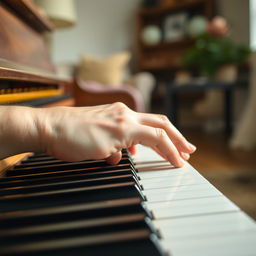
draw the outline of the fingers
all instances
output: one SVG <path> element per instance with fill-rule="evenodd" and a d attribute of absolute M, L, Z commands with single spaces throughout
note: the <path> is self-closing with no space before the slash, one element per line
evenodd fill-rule
<path fill-rule="evenodd" d="M 181 133 L 174 127 L 166 116 L 162 115 L 140 113 L 139 113 L 138 114 L 139 120 L 141 124 L 151 126 L 156 128 L 158 127 L 164 129 L 167 134 L 179 151 L 191 154 L 192 153 L 196 150 L 196 147 L 187 141 Z"/>
<path fill-rule="evenodd" d="M 128 148 L 128 149 L 131 154 L 134 155 L 137 153 L 137 149 L 136 145 L 134 145 Z"/>
<path fill-rule="evenodd" d="M 186 160 L 186 161 L 190 159 L 190 154 L 182 152 L 180 152 L 181 157 L 185 160 Z"/>
<path fill-rule="evenodd" d="M 122 157 L 122 154 L 120 150 L 119 152 L 117 152 L 113 154 L 109 157 L 106 159 L 106 162 L 112 165 L 118 164 L 120 161 Z"/>
<path fill-rule="evenodd" d="M 148 126 L 141 125 L 135 129 L 134 140 L 135 144 L 140 144 L 151 147 L 151 148 L 156 149 L 157 152 L 160 152 L 160 155 L 166 156 L 166 159 L 172 164 L 176 167 L 182 167 L 184 164 L 177 149 L 168 136 L 164 129 L 152 127 Z"/>
<path fill-rule="evenodd" d="M 163 154 L 162 155 L 161 151 L 158 151 L 160 150 L 156 147 L 151 148 L 163 158 L 167 161 L 168 161 L 167 157 Z"/>
<path fill-rule="evenodd" d="M 190 155 L 186 153 L 182 152 L 180 152 L 180 156 L 185 160 L 186 160 L 186 161 L 190 159 Z M 160 152 L 159 149 L 158 150 L 155 146 L 154 148 L 151 148 L 163 158 L 167 161 L 168 161 L 167 157 Z"/>

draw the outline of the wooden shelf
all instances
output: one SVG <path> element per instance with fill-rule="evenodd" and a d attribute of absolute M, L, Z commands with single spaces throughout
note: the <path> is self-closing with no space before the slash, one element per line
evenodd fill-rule
<path fill-rule="evenodd" d="M 144 43 L 141 43 L 143 49 L 147 50 L 151 50 L 167 48 L 172 48 L 188 46 L 192 45 L 194 41 L 194 39 L 190 39 L 192 38 L 188 39 L 184 39 L 176 41 L 168 42 L 161 42 L 157 44 L 153 45 L 148 45 Z"/>
<path fill-rule="evenodd" d="M 154 7 L 148 8 L 144 8 L 139 11 L 139 15 L 146 17 L 147 16 L 151 17 L 154 16 L 161 16 L 167 13 L 177 11 L 184 9 L 196 7 L 199 4 L 201 4 L 205 1 L 203 0 L 186 0 L 188 1 L 183 0 L 183 1 L 176 2 L 172 5 L 168 6 L 163 6 L 152 8 Z"/>
<path fill-rule="evenodd" d="M 154 71 L 154 70 L 166 72 L 173 74 L 177 69 L 181 68 L 182 57 L 187 48 L 189 48 L 193 44 L 195 40 L 184 35 L 184 39 L 179 40 L 175 41 L 161 41 L 160 43 L 153 45 L 145 44 L 141 37 L 143 29 L 147 26 L 151 25 L 155 25 L 159 27 L 164 30 L 164 26 L 167 15 L 171 15 L 181 11 L 188 13 L 189 19 L 194 16 L 198 15 L 202 15 L 211 19 L 214 15 L 214 8 L 215 0 L 174 0 L 172 5 L 156 7 L 157 8 L 143 8 L 138 12 L 137 21 L 137 30 L 138 64 L 138 70 L 141 71 L 145 70 L 148 71 Z M 166 33 L 163 30 L 162 34 Z"/>

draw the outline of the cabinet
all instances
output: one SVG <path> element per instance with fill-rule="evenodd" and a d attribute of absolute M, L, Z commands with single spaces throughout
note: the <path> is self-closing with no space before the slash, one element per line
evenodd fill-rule
<path fill-rule="evenodd" d="M 204 16 L 209 19 L 213 17 L 214 13 L 214 0 L 173 0 L 167 2 L 170 4 L 161 4 L 157 7 L 151 8 L 141 8 L 138 13 L 137 18 L 137 42 L 138 70 L 145 70 L 153 72 L 162 71 L 174 71 L 180 67 L 182 55 L 187 48 L 192 45 L 193 39 L 186 34 L 186 27 L 192 17 L 199 15 Z M 166 19 L 182 13 L 186 15 L 186 21 L 184 24 L 184 35 L 177 40 L 166 40 L 164 36 L 166 28 Z M 153 45 L 147 44 L 143 41 L 142 36 L 143 30 L 150 25 L 155 25 L 161 29 L 161 41 L 158 43 Z"/>

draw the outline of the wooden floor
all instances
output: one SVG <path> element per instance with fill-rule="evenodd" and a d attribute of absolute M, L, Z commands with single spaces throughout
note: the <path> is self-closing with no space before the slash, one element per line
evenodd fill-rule
<path fill-rule="evenodd" d="M 197 150 L 190 159 L 190 163 L 205 177 L 213 184 L 224 194 L 252 217 L 256 220 L 256 150 L 247 152 L 240 150 L 231 150 L 228 144 L 228 139 L 222 132 L 214 133 L 207 133 L 199 128 L 195 129 L 189 128 L 182 130 L 182 132 L 191 142 L 197 146 Z"/>

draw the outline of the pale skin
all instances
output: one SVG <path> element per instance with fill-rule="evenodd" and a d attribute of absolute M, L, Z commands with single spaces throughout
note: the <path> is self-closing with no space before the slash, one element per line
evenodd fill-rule
<path fill-rule="evenodd" d="M 133 111 L 122 103 L 115 103 L 113 104 L 103 105 L 92 107 L 78 107 L 80 108 L 69 107 L 35 108 L 15 106 L 0 106 L 0 159 L 16 154 L 26 152 L 44 152 L 57 158 L 66 161 L 80 161 L 90 159 L 105 159 L 111 164 L 115 164 L 119 162 L 121 158 L 121 149 L 126 148 L 130 148 L 133 152 L 135 145 L 140 144 L 150 147 L 176 167 L 182 167 L 184 163 L 197 148 L 187 141 L 182 135 L 170 122 L 165 115 L 138 113 Z"/>

